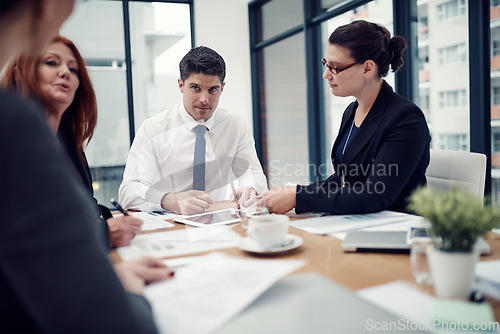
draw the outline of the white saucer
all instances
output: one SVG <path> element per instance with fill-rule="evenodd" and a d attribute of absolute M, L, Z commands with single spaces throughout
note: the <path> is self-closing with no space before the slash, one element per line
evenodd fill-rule
<path fill-rule="evenodd" d="M 283 252 L 289 250 L 294 249 L 302 245 L 303 239 L 299 236 L 287 234 L 283 242 L 283 245 L 281 246 L 265 249 L 264 249 L 252 239 L 248 237 L 242 238 L 238 244 L 239 248 L 248 252 L 257 253 L 261 253 L 265 254 Z"/>

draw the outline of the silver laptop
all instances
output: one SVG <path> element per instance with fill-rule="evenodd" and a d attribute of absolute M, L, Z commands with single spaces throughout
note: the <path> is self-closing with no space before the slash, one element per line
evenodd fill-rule
<path fill-rule="evenodd" d="M 410 253 L 410 246 L 406 231 L 373 231 L 355 230 L 348 232 L 341 246 L 344 252 L 380 252 L 403 253 Z M 474 247 L 479 250 L 482 255 L 486 255 L 491 253 L 491 248 L 487 242 L 483 238 L 479 238 Z"/>

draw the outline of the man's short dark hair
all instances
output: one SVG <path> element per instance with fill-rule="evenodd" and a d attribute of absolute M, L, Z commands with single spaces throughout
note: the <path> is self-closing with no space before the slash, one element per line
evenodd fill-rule
<path fill-rule="evenodd" d="M 197 74 L 214 75 L 219 77 L 222 84 L 225 78 L 226 72 L 225 63 L 222 57 L 215 51 L 205 46 L 201 46 L 192 49 L 183 57 L 179 65 L 181 81 L 185 81 L 192 73 Z"/>

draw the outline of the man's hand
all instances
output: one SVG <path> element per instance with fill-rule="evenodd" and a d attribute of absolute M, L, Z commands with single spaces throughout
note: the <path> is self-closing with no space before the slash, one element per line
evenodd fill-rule
<path fill-rule="evenodd" d="M 142 256 L 133 260 L 119 263 L 114 265 L 114 268 L 125 290 L 129 292 L 142 295 L 145 286 L 152 283 L 168 279 L 174 276 L 174 272 L 160 260 L 149 256 Z"/>
<path fill-rule="evenodd" d="M 188 215 L 192 214 L 201 213 L 210 207 L 213 201 L 210 195 L 203 191 L 193 190 L 179 193 L 168 193 L 162 198 L 161 202 L 161 206 L 165 209 L 173 212 L 177 214 Z"/>
<path fill-rule="evenodd" d="M 241 187 L 236 190 L 235 189 L 235 193 L 231 194 L 231 201 L 233 202 L 237 202 L 239 206 L 239 203 L 240 200 L 244 202 L 253 197 L 257 197 L 257 193 L 254 188 L 247 186 L 245 187 Z"/>
<path fill-rule="evenodd" d="M 273 188 L 268 192 L 263 195 L 267 201 L 267 206 L 270 213 L 285 214 L 296 206 L 296 186 L 282 186 Z"/>
<path fill-rule="evenodd" d="M 121 247 L 128 246 L 135 235 L 141 233 L 141 228 L 143 224 L 142 220 L 129 215 L 130 216 L 120 216 L 115 218 L 111 218 L 107 219 L 107 223 L 109 228 L 109 235 L 110 243 L 112 247 Z"/>

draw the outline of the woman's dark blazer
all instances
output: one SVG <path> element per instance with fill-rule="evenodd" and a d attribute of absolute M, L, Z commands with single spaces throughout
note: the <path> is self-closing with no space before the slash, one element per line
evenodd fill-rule
<path fill-rule="evenodd" d="M 95 203 L 98 214 L 96 218 L 98 225 L 102 232 L 102 241 L 106 248 L 110 249 L 109 234 L 109 228 L 106 220 L 112 217 L 110 209 L 98 203 L 94 196 L 92 184 L 92 179 L 90 169 L 83 150 L 80 157 L 71 131 L 63 126 L 60 126 L 57 134 L 58 140 L 71 163 L 78 175 L 84 187 Z"/>
<path fill-rule="evenodd" d="M 390 210 L 406 212 L 407 198 L 416 188 L 426 184 L 425 174 L 429 161 L 430 133 L 422 111 L 412 102 L 395 93 L 385 81 L 374 103 L 359 129 L 347 146 L 343 158 L 342 165 L 334 160 L 334 155 L 342 138 L 351 125 L 358 105 L 357 101 L 350 104 L 344 112 L 339 133 L 332 148 L 332 161 L 335 173 L 325 180 L 316 182 L 306 186 L 297 186 L 296 203 L 296 212 L 326 212 L 332 214 L 349 214 L 366 213 Z M 342 187 L 341 175 L 345 175 L 345 187 Z"/>
<path fill-rule="evenodd" d="M 95 223 L 95 207 L 89 199 L 53 135 L 49 130 L 41 109 L 28 101 L 0 89 L 0 149 L 2 156 L 0 166 L 0 198 L 2 205 L 0 212 L 0 333 L 157 333 L 151 308 L 145 297 L 125 292 L 98 238 L 99 232 Z"/>
<path fill-rule="evenodd" d="M 81 179 L 85 188 L 93 198 L 98 208 L 99 215 L 105 220 L 113 217 L 108 207 L 98 204 L 97 198 L 95 200 L 92 184 L 92 178 L 89 166 L 84 152 L 83 151 L 79 154 L 74 140 L 73 135 L 70 130 L 65 128 L 64 126 L 60 126 L 57 135 L 58 139 L 71 162 Z"/>

